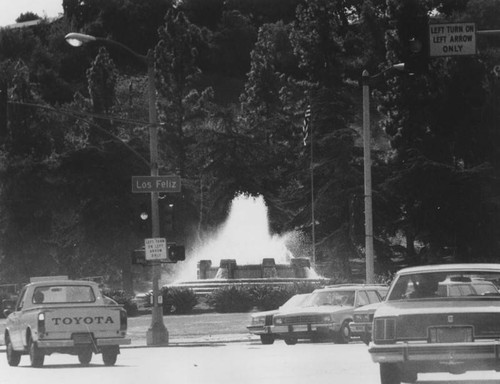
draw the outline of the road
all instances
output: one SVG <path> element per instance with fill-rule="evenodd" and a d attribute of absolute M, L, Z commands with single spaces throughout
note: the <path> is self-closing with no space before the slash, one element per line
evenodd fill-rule
<path fill-rule="evenodd" d="M 129 319 L 129 332 L 133 342 L 130 347 L 123 347 L 115 367 L 104 367 L 100 355 L 94 357 L 90 367 L 80 367 L 76 357 L 56 354 L 46 357 L 43 369 L 30 368 L 28 356 L 23 356 L 19 367 L 8 367 L 4 353 L 0 353 L 0 384 L 14 384 L 36 382 L 40 384 L 48 384 L 70 382 L 74 384 L 102 383 L 137 384 L 145 380 L 149 383 L 223 384 L 228 383 L 246 384 L 279 383 L 292 384 L 296 383 L 379 384 L 378 366 L 371 361 L 365 345 L 359 341 L 345 345 L 303 342 L 291 347 L 279 340 L 272 345 L 262 345 L 257 337 L 248 334 L 246 327 L 249 317 L 248 313 L 226 314 L 207 313 L 193 316 L 165 316 L 164 321 L 169 331 L 170 343 L 168 347 L 146 347 L 145 335 L 150 322 L 150 316 L 142 316 Z M 490 372 L 472 372 L 464 375 L 434 374 L 419 375 L 418 383 L 435 384 L 459 383 L 464 384 L 487 384 L 500 383 L 500 373 Z M 1 319 L 0 328 L 2 334 L 5 320 Z"/>
<path fill-rule="evenodd" d="M 123 348 L 115 367 L 104 367 L 100 356 L 95 356 L 90 366 L 81 368 L 75 356 L 59 355 L 46 356 L 44 367 L 38 369 L 29 367 L 29 358 L 24 356 L 19 367 L 9 367 L 4 357 L 0 353 L 0 383 L 5 384 L 34 383 L 44 384 L 63 383 L 79 384 L 106 383 L 134 384 L 145 382 L 149 384 L 163 383 L 190 384 L 274 384 L 278 383 L 295 384 L 311 383 L 318 384 L 328 383 L 351 384 L 379 384 L 378 366 L 370 361 L 365 344 L 359 343 L 341 345 L 326 343 L 300 343 L 294 346 L 288 346 L 279 340 L 272 345 L 262 345 L 257 341 L 250 342 L 197 344 L 193 346 L 176 346 L 149 348 Z M 418 382 L 429 384 L 446 384 L 456 382 L 449 379 L 460 380 L 460 384 L 491 384 L 500 380 L 500 374 L 487 372 L 454 377 L 449 375 L 426 375 Z M 480 380 L 470 381 L 475 378 Z"/>

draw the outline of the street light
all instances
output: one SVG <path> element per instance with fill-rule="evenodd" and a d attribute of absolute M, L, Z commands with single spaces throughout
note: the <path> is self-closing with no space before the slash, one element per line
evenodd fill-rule
<path fill-rule="evenodd" d="M 373 227 L 372 194 L 371 161 L 371 150 L 370 119 L 370 80 L 380 76 L 388 71 L 393 70 L 404 71 L 405 67 L 403 63 L 398 63 L 370 77 L 368 70 L 364 70 L 362 74 L 363 98 L 363 143 L 364 165 L 364 196 L 365 218 L 365 247 L 366 269 L 366 284 L 375 283 L 374 262 Z"/>
<path fill-rule="evenodd" d="M 147 66 L 148 80 L 149 113 L 150 159 L 150 172 L 151 176 L 158 176 L 158 127 L 156 107 L 156 93 L 153 50 L 149 50 L 146 56 L 138 53 L 126 46 L 116 41 L 112 40 L 79 33 L 68 33 L 64 38 L 71 46 L 78 47 L 86 43 L 97 43 L 105 45 L 112 45 L 117 46 L 126 51 L 139 60 Z M 160 277 L 160 265 L 155 263 L 153 266 L 153 301 L 151 325 L 147 332 L 147 345 L 161 345 L 168 344 L 168 332 L 163 322 L 163 316 L 162 303 L 160 299 L 159 281 Z M 159 219 L 158 192 L 151 192 L 152 238 L 160 238 Z"/>

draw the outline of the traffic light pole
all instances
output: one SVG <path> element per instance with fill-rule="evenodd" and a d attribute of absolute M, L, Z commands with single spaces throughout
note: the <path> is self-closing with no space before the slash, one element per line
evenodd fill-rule
<path fill-rule="evenodd" d="M 154 68 L 154 60 L 153 51 L 151 50 L 147 54 L 148 77 L 149 115 L 150 155 L 151 176 L 158 176 L 158 133 L 156 105 L 156 92 Z M 162 299 L 160 299 L 159 281 L 161 276 L 161 264 L 155 262 L 153 265 L 153 291 L 152 316 L 150 328 L 147 331 L 147 345 L 163 345 L 168 344 L 168 332 L 163 322 L 163 312 Z M 158 195 L 158 192 L 151 192 L 152 238 L 160 238 Z"/>

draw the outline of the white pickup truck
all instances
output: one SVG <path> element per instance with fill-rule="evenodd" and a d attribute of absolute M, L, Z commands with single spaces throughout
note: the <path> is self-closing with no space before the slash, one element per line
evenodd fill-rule
<path fill-rule="evenodd" d="M 130 344 L 131 340 L 126 338 L 127 324 L 127 318 L 126 311 L 120 306 L 106 303 L 97 284 L 89 281 L 59 280 L 42 280 L 27 284 L 22 290 L 13 312 L 9 313 L 6 323 L 5 338 L 7 360 L 9 365 L 16 366 L 20 363 L 21 356 L 26 354 L 30 356 L 31 366 L 38 367 L 43 366 L 45 356 L 54 353 L 61 353 L 77 355 L 81 365 L 89 365 L 93 353 L 101 353 L 105 366 L 115 365 L 120 345 Z"/>

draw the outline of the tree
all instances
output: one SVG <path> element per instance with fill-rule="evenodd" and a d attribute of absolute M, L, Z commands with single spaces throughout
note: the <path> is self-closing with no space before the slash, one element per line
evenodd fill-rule
<path fill-rule="evenodd" d="M 473 188 L 489 192 L 495 183 L 495 171 L 487 165 L 495 158 L 496 151 L 490 145 L 494 137 L 486 116 L 493 116 L 497 108 L 490 100 L 486 84 L 492 85 L 483 61 L 475 57 L 432 59 L 429 73 L 418 73 L 413 76 L 392 77 L 382 95 L 382 111 L 385 116 L 382 125 L 391 138 L 391 142 L 395 151 L 392 159 L 393 173 L 387 181 L 393 200 L 398 202 L 400 212 L 393 224 L 395 229 L 403 232 L 406 237 L 407 256 L 410 263 L 426 262 L 428 255 L 437 260 L 451 253 L 456 259 L 465 260 L 471 253 L 472 244 L 476 244 L 482 256 L 493 255 L 498 246 L 492 238 L 485 239 L 484 234 L 497 232 L 484 228 L 484 221 L 469 210 L 483 211 L 480 207 L 467 204 Z M 418 14 L 425 15 L 430 11 L 429 5 L 413 0 L 389 2 L 390 16 L 395 20 L 396 30 L 388 34 L 388 66 L 403 58 L 410 31 L 406 20 Z M 481 206 L 491 204 L 494 193 L 486 192 L 483 196 L 472 198 Z M 484 229 L 481 235 L 468 227 L 471 222 Z M 422 248 L 428 252 L 417 252 Z"/>

